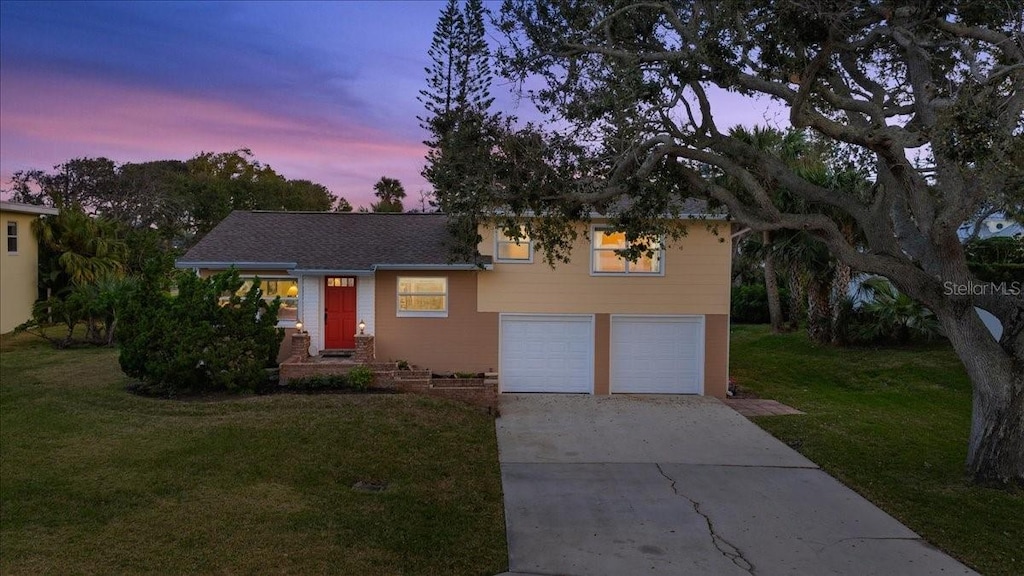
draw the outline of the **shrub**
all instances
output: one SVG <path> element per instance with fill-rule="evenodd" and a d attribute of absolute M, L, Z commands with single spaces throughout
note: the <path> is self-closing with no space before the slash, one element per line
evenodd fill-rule
<path fill-rule="evenodd" d="M 283 334 L 276 326 L 279 301 L 268 303 L 264 300 L 257 280 L 246 293 L 238 293 L 243 284 L 236 271 L 231 270 L 204 279 L 190 273 L 181 273 L 177 279 L 178 293 L 174 297 L 149 283 L 138 283 L 126 297 L 120 326 L 121 346 L 119 361 L 123 371 L 130 376 L 142 380 L 146 387 L 169 392 L 200 392 L 220 390 L 256 390 L 266 382 L 265 368 L 273 366 Z"/>
<path fill-rule="evenodd" d="M 288 381 L 287 388 L 293 389 L 299 391 L 341 390 L 350 386 L 346 375 L 336 374 L 323 375 L 314 375 L 305 377 L 295 378 Z"/>
<path fill-rule="evenodd" d="M 940 336 L 939 325 L 933 313 L 921 304 L 900 292 L 886 279 L 879 277 L 873 277 L 862 283 L 861 290 L 866 296 L 865 302 L 858 308 L 850 301 L 845 304 L 840 325 L 843 340 L 850 343 L 868 344 L 873 343 L 889 343 L 904 344 L 914 339 L 923 339 L 930 340 Z"/>
<path fill-rule="evenodd" d="M 359 391 L 365 391 L 372 385 L 374 378 L 374 373 L 368 366 L 358 366 L 351 369 L 347 375 L 348 385 L 353 389 Z"/>
<path fill-rule="evenodd" d="M 767 294 L 764 284 L 744 284 L 732 287 L 731 306 L 731 318 L 733 322 L 744 324 L 766 324 L 770 322 Z M 788 290 L 780 288 L 780 301 L 784 318 L 788 316 Z"/>
<path fill-rule="evenodd" d="M 965 250 L 970 270 L 982 281 L 999 283 L 1003 282 L 1007 283 L 1018 281 L 1024 277 L 1024 239 L 1007 237 L 994 237 L 983 240 L 979 239 L 972 240 L 965 245 Z"/>

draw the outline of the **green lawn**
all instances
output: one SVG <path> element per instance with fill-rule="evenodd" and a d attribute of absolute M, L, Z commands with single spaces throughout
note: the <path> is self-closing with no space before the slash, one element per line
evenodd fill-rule
<path fill-rule="evenodd" d="M 0 574 L 79 573 L 495 574 L 507 568 L 501 487 L 493 419 L 477 409 L 445 401 L 409 395 L 287 395 L 236 397 L 199 401 L 147 399 L 127 394 L 113 349 L 56 351 L 26 335 L 0 341 Z M 389 483 L 385 492 L 369 493 L 351 488 L 358 481 Z"/>
<path fill-rule="evenodd" d="M 804 416 L 760 417 L 755 422 L 800 451 L 822 468 L 890 513 L 930 542 L 985 574 L 1024 574 L 1024 494 L 972 486 L 965 480 L 964 471 L 971 405 L 970 383 L 952 350 L 945 344 L 889 349 L 816 347 L 802 333 L 771 336 L 764 326 L 736 326 L 732 328 L 731 374 L 742 387 L 806 411 Z"/>

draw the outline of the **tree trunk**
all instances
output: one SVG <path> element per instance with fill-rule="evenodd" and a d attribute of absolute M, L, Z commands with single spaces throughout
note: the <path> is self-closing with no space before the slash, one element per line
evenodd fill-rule
<path fill-rule="evenodd" d="M 800 319 L 804 316 L 806 308 L 806 297 L 804 287 L 801 281 L 799 272 L 796 267 L 791 265 L 789 269 L 788 277 L 789 281 L 789 324 L 791 329 L 795 330 L 799 328 Z"/>
<path fill-rule="evenodd" d="M 117 320 L 116 316 L 111 316 L 107 318 L 106 329 L 106 345 L 109 346 L 113 345 L 114 341 L 114 335 L 117 324 Z"/>
<path fill-rule="evenodd" d="M 783 332 L 783 321 L 777 275 L 775 269 L 774 258 L 770 250 L 771 243 L 770 232 L 764 231 L 762 234 L 762 240 L 765 247 L 764 270 L 764 275 L 770 320 L 770 327 L 771 333 L 777 334 Z"/>
<path fill-rule="evenodd" d="M 841 262 L 836 262 L 836 267 L 831 286 L 830 301 L 830 339 L 833 344 L 839 344 L 843 339 L 842 328 L 844 308 L 849 295 L 849 289 L 852 279 L 852 271 L 851 267 Z"/>
<path fill-rule="evenodd" d="M 958 355 L 962 360 L 973 385 L 973 399 L 971 429 L 968 448 L 967 469 L 974 481 L 987 484 L 1016 484 L 1024 487 L 1024 360 L 1013 357 L 996 342 L 972 308 L 958 310 L 941 310 L 936 313 Z"/>
<path fill-rule="evenodd" d="M 816 280 L 810 283 L 807 289 L 807 328 L 809 339 L 818 344 L 829 344 L 831 340 L 831 318 L 829 304 L 829 297 L 830 285 Z"/>

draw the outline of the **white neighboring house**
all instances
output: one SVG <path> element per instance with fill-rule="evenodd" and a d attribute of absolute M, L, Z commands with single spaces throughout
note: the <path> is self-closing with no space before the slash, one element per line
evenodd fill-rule
<path fill-rule="evenodd" d="M 1003 214 L 993 214 L 983 219 L 979 228 L 977 237 L 980 239 L 986 239 L 994 237 L 1003 237 L 1024 238 L 1024 225 L 1007 217 Z M 963 226 L 958 230 L 962 240 L 966 240 L 973 231 L 975 224 L 970 223 Z"/>
<path fill-rule="evenodd" d="M 1001 214 L 994 214 L 983 219 L 976 235 L 980 239 L 986 239 L 996 237 L 1006 237 L 1024 239 L 1024 225 Z M 862 283 L 874 275 L 861 273 L 854 276 L 848 288 L 848 295 L 854 302 L 855 306 L 862 305 L 868 298 L 861 289 Z M 975 308 L 978 315 L 997 341 L 1001 338 L 1003 331 L 1002 324 L 994 315 L 980 308 Z M 975 224 L 971 223 L 963 225 L 958 231 L 961 239 L 964 243 L 973 232 Z"/>
<path fill-rule="evenodd" d="M 982 239 L 1001 237 L 1024 239 L 1024 225 L 1001 214 L 993 214 L 982 220 L 981 225 L 978 229 L 977 238 Z M 1003 334 L 1003 328 L 999 320 L 989 312 L 976 307 L 976 312 L 997 341 Z M 974 225 L 966 225 L 960 228 L 960 236 L 965 240 L 973 231 Z"/>

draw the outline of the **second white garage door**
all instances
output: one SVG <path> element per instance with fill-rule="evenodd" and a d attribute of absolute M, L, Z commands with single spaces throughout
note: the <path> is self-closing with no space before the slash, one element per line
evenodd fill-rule
<path fill-rule="evenodd" d="M 541 315 L 510 315 L 502 314 L 500 320 L 500 358 L 499 375 L 502 392 L 542 392 L 589 393 L 593 392 L 594 340 L 593 316 Z"/>
<path fill-rule="evenodd" d="M 612 393 L 646 393 L 703 394 L 704 331 L 703 318 L 699 316 L 625 316 L 613 315 L 611 319 L 610 340 L 610 381 Z"/>

